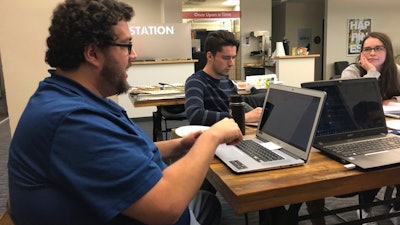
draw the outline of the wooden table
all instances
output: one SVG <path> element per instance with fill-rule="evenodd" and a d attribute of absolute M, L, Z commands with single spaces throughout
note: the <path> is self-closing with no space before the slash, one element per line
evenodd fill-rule
<path fill-rule="evenodd" d="M 274 209 L 279 206 L 290 205 L 323 198 L 358 192 L 400 183 L 400 166 L 396 166 L 374 170 L 366 172 L 356 169 L 349 170 L 345 168 L 343 164 L 329 158 L 313 148 L 308 162 L 303 166 L 244 174 L 235 174 L 224 164 L 219 159 L 215 158 L 208 171 L 207 178 L 216 189 L 226 200 L 233 208 L 236 213 L 244 213 L 269 209 Z M 253 134 L 251 128 L 247 129 L 245 134 Z M 272 222 L 274 225 L 279 223 Z"/>
<path fill-rule="evenodd" d="M 184 98 L 180 98 L 178 99 L 161 99 L 153 100 L 139 101 L 135 101 L 134 104 L 135 107 L 139 107 L 154 106 L 162 106 L 177 105 L 186 103 Z"/>

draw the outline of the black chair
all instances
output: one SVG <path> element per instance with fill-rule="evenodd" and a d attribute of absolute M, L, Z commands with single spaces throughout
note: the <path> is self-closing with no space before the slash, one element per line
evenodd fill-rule
<path fill-rule="evenodd" d="M 263 106 L 267 91 L 267 89 L 257 89 L 253 87 L 250 89 L 251 93 L 247 95 L 243 95 L 244 99 L 244 101 L 248 104 L 253 108 L 259 107 L 263 107 Z"/>
<path fill-rule="evenodd" d="M 161 130 L 161 132 L 165 134 L 165 140 L 169 139 L 168 138 L 168 133 L 170 133 L 172 128 L 177 128 L 175 127 L 169 127 L 168 125 L 168 121 L 182 121 L 186 119 L 187 119 L 185 111 L 185 108 L 183 104 L 179 104 L 181 105 L 160 106 L 159 111 L 160 109 L 161 117 L 161 118 L 164 122 L 164 129 Z"/>
<path fill-rule="evenodd" d="M 206 53 L 202 52 L 192 52 L 192 59 L 196 59 L 199 61 L 195 63 L 194 64 L 194 71 L 196 72 L 203 69 L 207 62 L 206 55 Z"/>
<path fill-rule="evenodd" d="M 335 74 L 329 79 L 337 79 L 341 77 L 341 74 L 344 69 L 349 65 L 349 62 L 347 61 L 336 61 L 338 62 L 334 62 L 334 70 Z"/>

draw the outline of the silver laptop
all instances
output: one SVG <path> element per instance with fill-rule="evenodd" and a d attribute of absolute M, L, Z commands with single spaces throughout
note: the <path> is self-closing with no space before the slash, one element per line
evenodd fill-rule
<path fill-rule="evenodd" d="M 310 152 L 315 132 L 326 96 L 325 92 L 281 85 L 271 84 L 269 88 L 264 102 L 262 116 L 257 128 L 256 136 L 248 136 L 236 146 L 223 144 L 219 145 L 215 154 L 220 159 L 230 168 L 236 173 L 240 173 L 273 169 L 302 165 L 307 162 Z"/>
<path fill-rule="evenodd" d="M 327 96 L 319 124 L 313 146 L 343 163 L 353 164 L 359 168 L 364 169 L 371 169 L 396 164 L 400 162 L 400 136 L 388 134 L 384 113 L 382 107 L 382 99 L 377 79 L 373 78 L 359 78 L 361 79 L 334 80 L 310 82 L 301 84 L 302 88 L 307 88 L 325 91 Z"/>

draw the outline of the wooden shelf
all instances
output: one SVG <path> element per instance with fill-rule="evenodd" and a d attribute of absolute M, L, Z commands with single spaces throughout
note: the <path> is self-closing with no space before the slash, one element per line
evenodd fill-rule
<path fill-rule="evenodd" d="M 274 58 L 279 59 L 291 59 L 306 58 L 313 58 L 320 57 L 320 55 L 318 54 L 312 54 L 308 55 L 296 55 L 292 56 L 294 55 L 279 56 L 275 56 Z"/>
<path fill-rule="evenodd" d="M 186 60 L 184 59 L 180 59 L 178 60 L 165 60 L 147 61 L 134 61 L 130 63 L 133 65 L 146 65 L 163 64 L 168 64 L 185 63 L 191 63 L 198 62 L 198 60 L 196 59 L 190 59 Z"/>

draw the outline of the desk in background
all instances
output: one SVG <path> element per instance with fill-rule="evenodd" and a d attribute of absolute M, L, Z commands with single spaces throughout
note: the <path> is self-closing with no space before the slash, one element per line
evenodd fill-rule
<path fill-rule="evenodd" d="M 168 89 L 173 91 L 169 93 L 166 89 L 164 94 L 153 95 L 149 94 L 147 95 L 138 96 L 138 93 L 130 91 L 129 97 L 131 101 L 135 107 L 141 107 L 156 106 L 157 110 L 152 114 L 153 124 L 153 141 L 162 140 L 162 124 L 161 126 L 162 121 L 162 117 L 160 107 L 162 106 L 179 105 L 185 103 L 184 93 L 184 89 L 181 87 L 180 92 L 176 92 L 176 89 Z M 243 90 L 238 93 L 247 95 L 251 93 Z M 261 93 L 256 93 L 258 97 Z"/>
<path fill-rule="evenodd" d="M 153 141 L 163 140 L 162 133 L 162 124 L 161 126 L 162 120 L 161 107 L 164 106 L 179 105 L 184 104 L 185 101 L 184 96 L 184 92 L 183 87 L 177 91 L 176 89 L 172 89 L 172 92 L 169 92 L 169 90 L 165 90 L 164 94 L 153 95 L 149 94 L 142 94 L 142 96 L 138 93 L 130 92 L 129 97 L 131 101 L 135 107 L 141 107 L 156 106 L 157 110 L 152 113 L 153 127 Z"/>
<path fill-rule="evenodd" d="M 199 60 L 169 60 L 153 61 L 135 62 L 131 62 L 132 66 L 127 70 L 128 77 L 127 79 L 130 85 L 134 86 L 141 85 L 156 85 L 160 82 L 172 84 L 175 83 L 184 83 L 188 76 L 194 73 L 194 63 Z M 150 117 L 155 110 L 154 106 L 140 107 L 137 108 L 133 107 L 128 94 L 123 94 L 118 96 L 118 102 L 127 112 L 129 118 Z"/>

